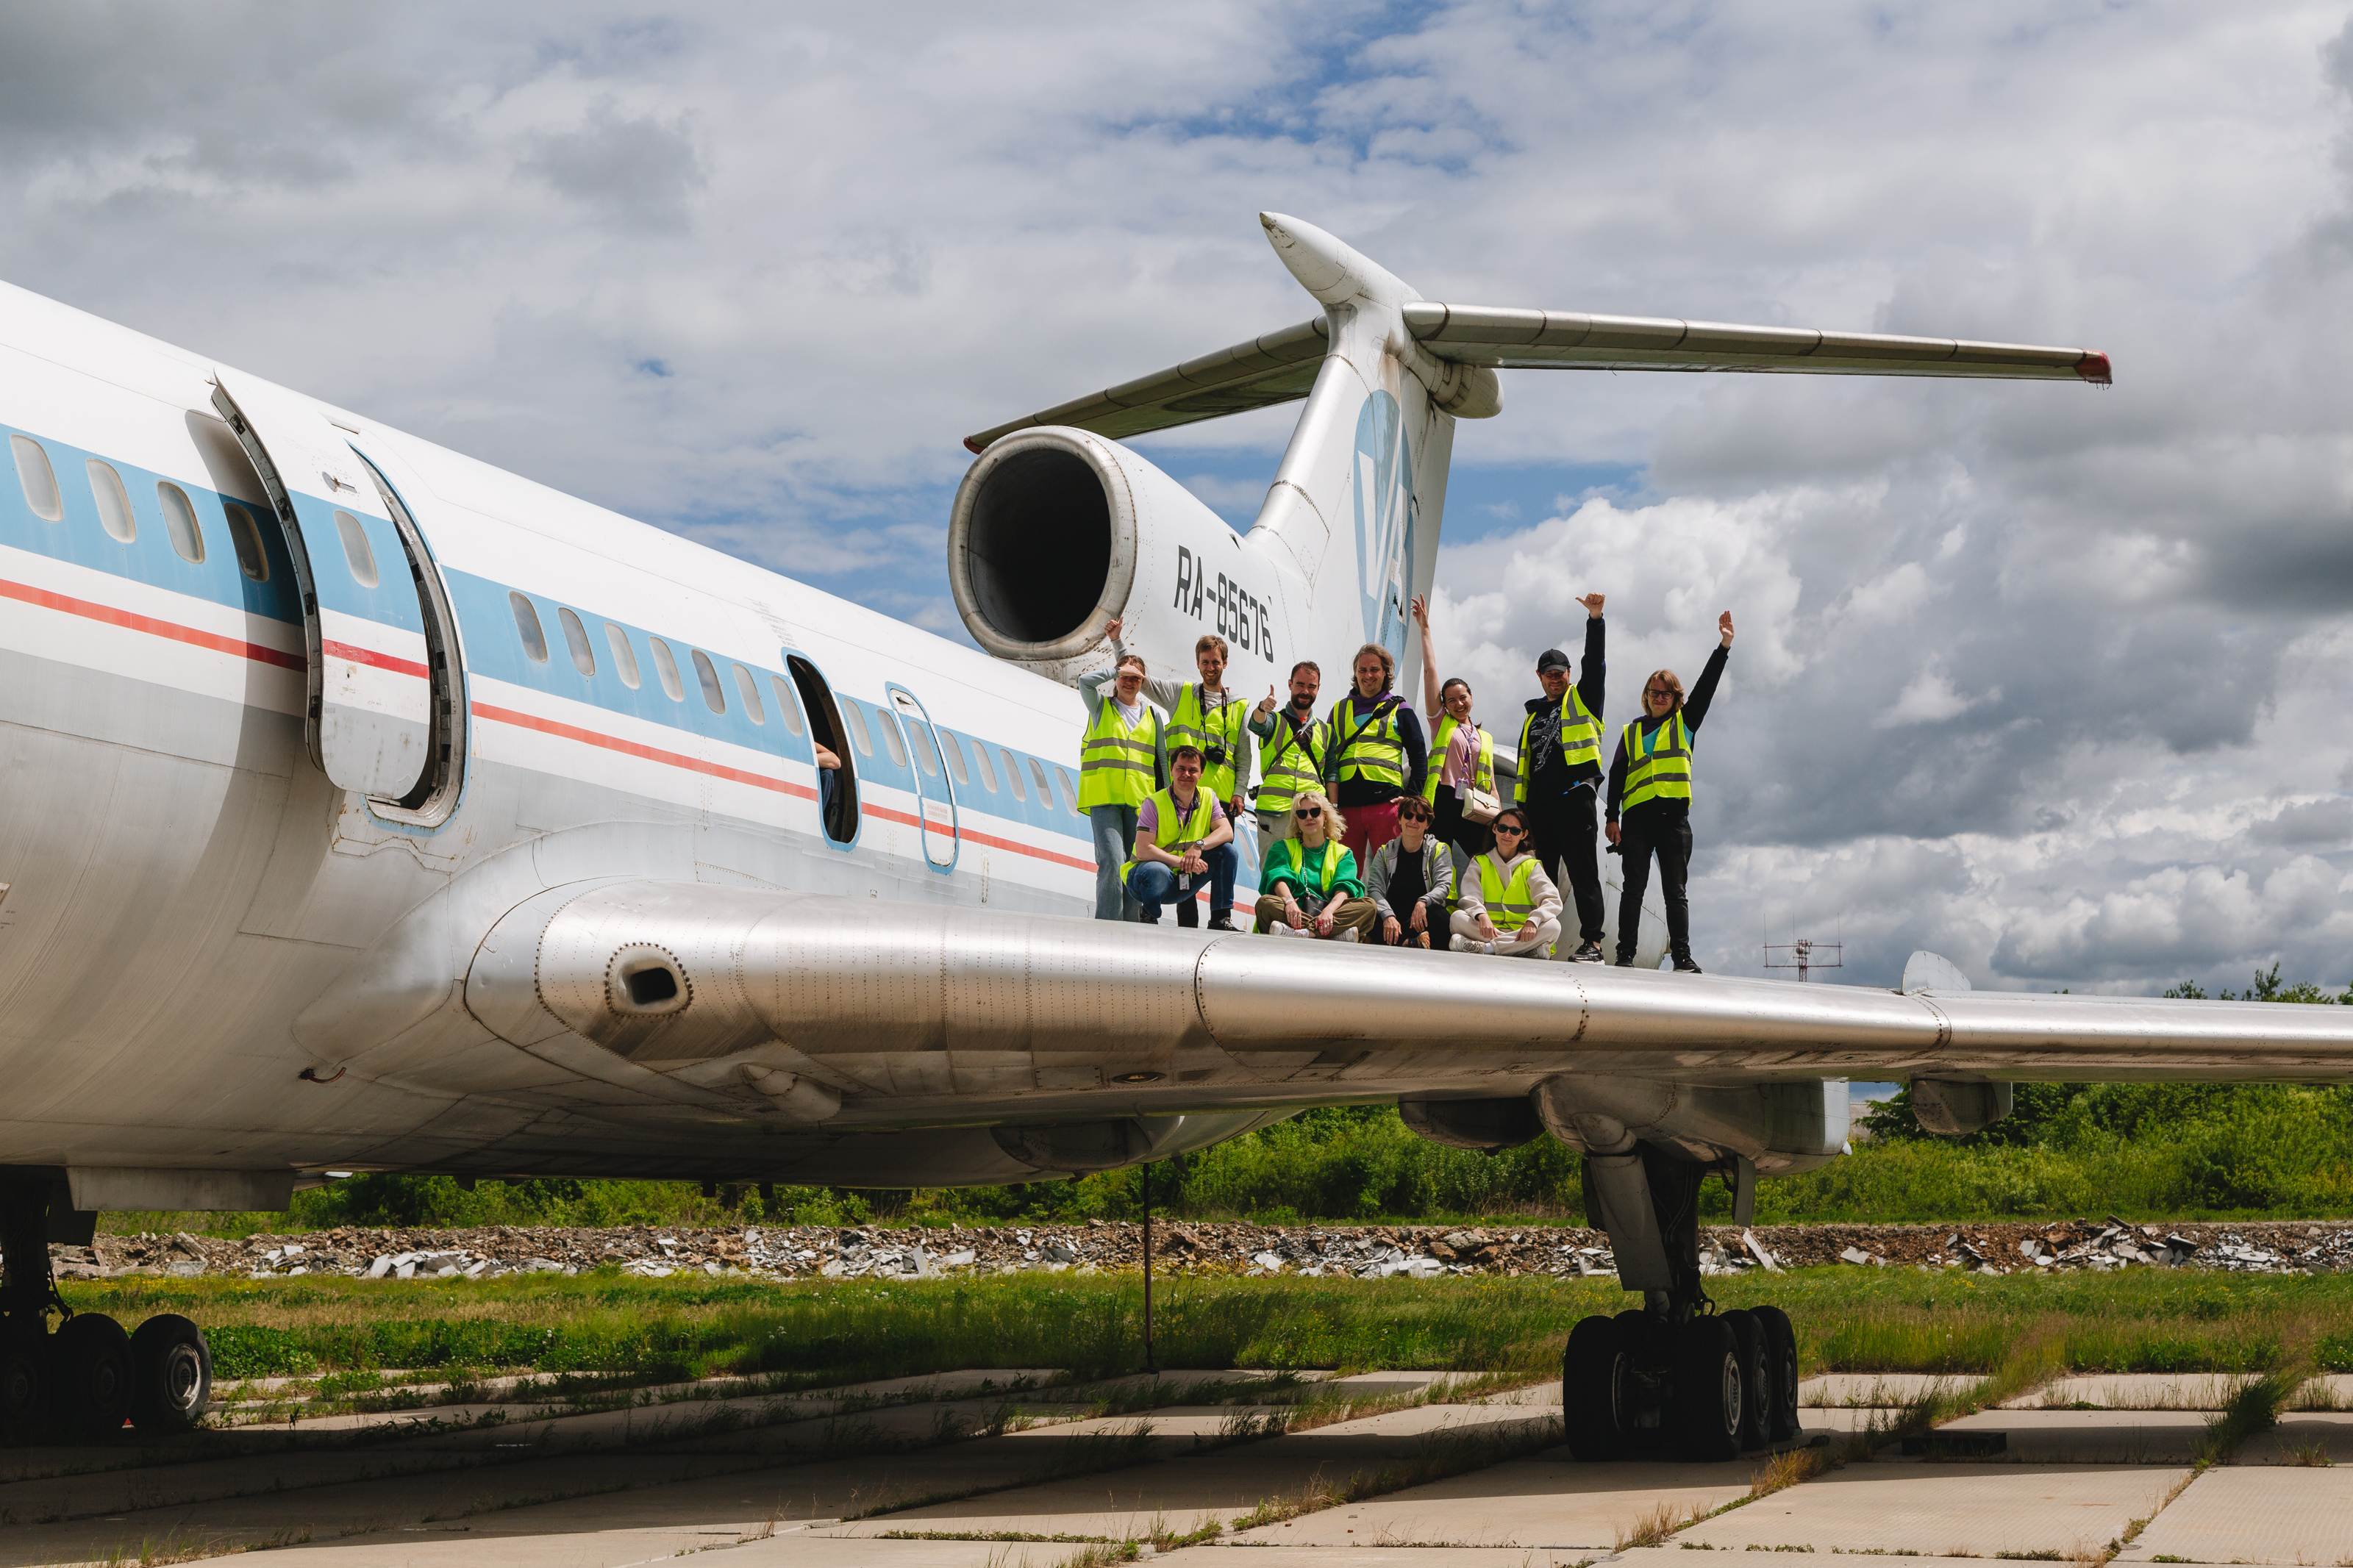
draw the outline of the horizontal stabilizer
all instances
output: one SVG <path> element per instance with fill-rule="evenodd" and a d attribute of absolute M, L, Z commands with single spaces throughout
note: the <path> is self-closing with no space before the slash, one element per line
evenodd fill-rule
<path fill-rule="evenodd" d="M 1321 317 L 1047 409 L 967 437 L 965 446 L 976 454 L 1000 437 L 1024 428 L 1050 426 L 1075 427 L 1114 439 L 1299 400 L 1311 390 L 1326 351 L 1329 328 Z"/>

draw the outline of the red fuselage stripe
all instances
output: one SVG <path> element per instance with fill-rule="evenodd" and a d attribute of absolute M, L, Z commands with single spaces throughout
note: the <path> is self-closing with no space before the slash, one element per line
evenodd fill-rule
<path fill-rule="evenodd" d="M 0 596 L 201 647 L 298 671 L 307 669 L 307 658 L 301 654 L 287 652 L 11 581 L 0 580 Z"/>

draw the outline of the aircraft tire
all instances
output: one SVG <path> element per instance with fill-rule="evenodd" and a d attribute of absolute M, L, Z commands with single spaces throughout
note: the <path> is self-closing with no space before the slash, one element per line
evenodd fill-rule
<path fill-rule="evenodd" d="M 50 1380 L 44 1343 L 11 1338 L 0 1345 L 0 1437 L 16 1440 L 33 1436 L 47 1416 L 47 1396 Z"/>
<path fill-rule="evenodd" d="M 1777 1307 L 1765 1306 L 1751 1310 L 1766 1339 L 1766 1359 L 1772 1374 L 1772 1396 L 1768 1408 L 1768 1443 L 1793 1442 L 1802 1432 L 1799 1404 L 1799 1365 L 1794 1327 L 1787 1313 Z"/>
<path fill-rule="evenodd" d="M 66 1321 L 50 1338 L 50 1359 L 55 1374 L 51 1395 L 59 1428 L 69 1437 L 94 1441 L 119 1431 L 130 1414 L 134 1384 L 130 1338 L 116 1321 L 101 1314 L 83 1313 Z"/>
<path fill-rule="evenodd" d="M 134 1391 L 130 1419 L 143 1435 L 170 1434 L 195 1429 L 208 1410 L 212 1366 L 208 1345 L 197 1325 L 182 1315 L 162 1314 L 146 1319 L 130 1338 Z"/>
<path fill-rule="evenodd" d="M 1672 1436 L 1682 1458 L 1695 1462 L 1720 1461 L 1736 1457 L 1741 1440 L 1744 1382 L 1734 1329 L 1719 1316 L 1692 1318 L 1677 1331 L 1674 1360 L 1674 1394 L 1671 1412 Z"/>
<path fill-rule="evenodd" d="M 1751 1310 L 1735 1310 L 1720 1314 L 1734 1334 L 1742 1380 L 1739 1448 L 1743 1453 L 1768 1447 L 1774 1379 L 1765 1332 Z"/>
<path fill-rule="evenodd" d="M 1588 1316 L 1575 1325 L 1565 1350 L 1563 1366 L 1563 1404 L 1565 1436 L 1573 1457 L 1582 1463 L 1627 1458 L 1630 1437 L 1620 1415 L 1623 1366 L 1630 1346 L 1619 1322 L 1608 1317 Z"/>

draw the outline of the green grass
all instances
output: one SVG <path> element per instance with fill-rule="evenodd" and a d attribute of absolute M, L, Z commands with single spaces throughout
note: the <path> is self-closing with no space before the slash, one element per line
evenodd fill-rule
<path fill-rule="evenodd" d="M 1055 1368 L 1091 1378 L 1141 1367 L 1140 1283 L 1134 1276 L 1018 1276 L 917 1282 L 646 1279 L 602 1272 L 481 1281 L 121 1279 L 64 1286 L 77 1310 L 106 1311 L 131 1325 L 156 1311 L 184 1312 L 207 1328 L 220 1378 L 439 1368 L 459 1376 L 496 1370 L 666 1380 L 729 1373 L 767 1374 L 790 1387 L 989 1366 Z M 2149 1271 L 2056 1277 L 1827 1268 L 1710 1279 L 1711 1293 L 1726 1308 L 1773 1301 L 1791 1312 L 1810 1370 L 1992 1375 L 2032 1346 L 2052 1371 L 2266 1373 L 2289 1365 L 2353 1372 L 2353 1276 L 2238 1276 Z M 1608 1280 L 1493 1279 L 1365 1280 L 1165 1276 L 1155 1295 L 1158 1363 L 1189 1368 L 1414 1368 L 1546 1376 L 1576 1320 L 1633 1304 Z"/>

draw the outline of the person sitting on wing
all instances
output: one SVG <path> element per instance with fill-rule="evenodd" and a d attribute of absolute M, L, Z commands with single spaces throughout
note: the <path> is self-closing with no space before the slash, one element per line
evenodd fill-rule
<path fill-rule="evenodd" d="M 1166 714 L 1166 744 L 1170 748 L 1190 744 L 1201 751 L 1203 785 L 1220 807 L 1229 825 L 1227 837 L 1208 853 L 1210 892 L 1209 930 L 1234 931 L 1231 916 L 1240 857 L 1234 838 L 1246 809 L 1243 787 L 1250 777 L 1251 748 L 1248 701 L 1222 684 L 1230 652 L 1224 637 L 1207 633 L 1197 639 L 1196 655 L 1199 681 L 1190 682 L 1146 677 L 1143 688 L 1145 695 Z M 1196 903 L 1188 899 L 1178 903 L 1177 925 L 1189 928 L 1197 923 Z M 1105 626 L 1115 654 L 1124 654 L 1123 619 L 1113 619 Z"/>
<path fill-rule="evenodd" d="M 1377 921 L 1373 940 L 1384 945 L 1430 949 L 1432 932 L 1443 932 L 1453 884 L 1453 864 L 1445 847 L 1429 832 L 1433 814 L 1428 801 L 1409 795 L 1398 802 L 1399 837 L 1382 845 L 1373 855 L 1367 881 Z"/>
<path fill-rule="evenodd" d="M 1527 817 L 1524 807 L 1506 806 L 1493 825 L 1496 846 L 1493 851 L 1474 858 L 1458 889 L 1458 906 L 1451 921 L 1452 951 L 1513 957 L 1546 958 L 1560 934 L 1561 896 L 1529 844 Z"/>
<path fill-rule="evenodd" d="M 1295 834 L 1267 847 L 1254 928 L 1261 933 L 1312 937 L 1352 942 L 1362 942 L 1374 924 L 1375 909 L 1358 879 L 1354 855 L 1331 833 L 1336 813 L 1321 791 L 1310 789 L 1295 797 L 1293 806 Z"/>
<path fill-rule="evenodd" d="M 1180 927 L 1197 923 L 1184 917 L 1194 905 L 1201 879 L 1209 875 L 1211 858 L 1219 847 L 1230 846 L 1234 830 L 1219 802 L 1204 784 L 1203 755 L 1198 747 L 1186 743 L 1169 752 L 1170 785 L 1154 793 L 1139 809 L 1138 827 L 1124 875 L 1128 891 L 1141 905 L 1141 923 L 1158 924 L 1162 904 L 1177 900 Z"/>

